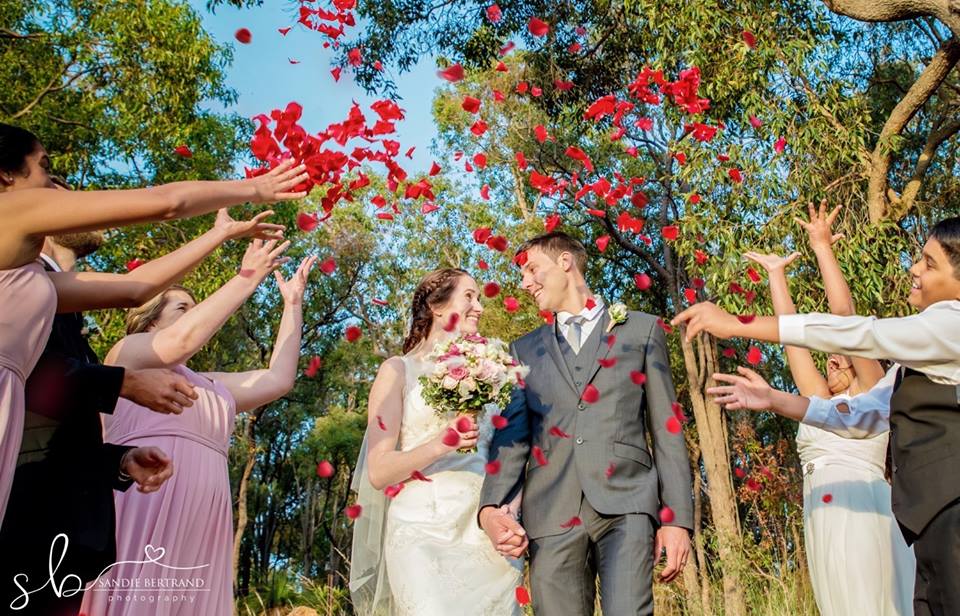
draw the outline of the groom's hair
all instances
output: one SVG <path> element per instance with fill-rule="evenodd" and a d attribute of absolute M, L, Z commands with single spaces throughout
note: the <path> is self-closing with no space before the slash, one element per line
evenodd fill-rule
<path fill-rule="evenodd" d="M 534 248 L 538 248 L 552 258 L 556 259 L 562 252 L 569 252 L 573 257 L 575 265 L 581 274 L 586 273 L 587 253 L 585 248 L 580 241 L 565 233 L 558 231 L 549 233 L 538 236 L 524 242 L 517 250 L 517 254 L 528 251 Z"/>

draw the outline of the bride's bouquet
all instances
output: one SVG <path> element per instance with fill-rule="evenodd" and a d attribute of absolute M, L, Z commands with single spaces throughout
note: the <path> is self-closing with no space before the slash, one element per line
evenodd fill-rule
<path fill-rule="evenodd" d="M 479 415 L 488 403 L 503 408 L 508 401 L 513 387 L 521 385 L 530 368 L 521 365 L 510 355 L 506 343 L 499 339 L 470 334 L 438 343 L 425 360 L 434 363 L 434 371 L 420 377 L 423 400 L 433 407 L 440 416 L 447 418 L 451 413 L 471 415 L 479 424 Z"/>

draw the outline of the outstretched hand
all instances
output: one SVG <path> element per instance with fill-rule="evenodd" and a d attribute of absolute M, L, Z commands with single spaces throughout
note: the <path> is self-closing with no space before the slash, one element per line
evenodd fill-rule
<path fill-rule="evenodd" d="M 289 257 L 280 256 L 292 243 L 288 240 L 278 245 L 276 240 L 265 241 L 254 238 L 248 247 L 242 260 L 240 274 L 241 276 L 261 280 L 284 264 L 290 261 Z"/>
<path fill-rule="evenodd" d="M 794 252 L 786 257 L 774 254 L 767 254 L 751 251 L 744 253 L 744 257 L 760 265 L 769 273 L 781 270 L 785 271 L 788 266 L 800 256 L 800 252 Z"/>
<path fill-rule="evenodd" d="M 300 199 L 307 195 L 306 191 L 291 192 L 296 186 L 307 180 L 309 176 L 306 170 L 306 164 L 295 165 L 293 158 L 282 161 L 277 167 L 266 173 L 243 181 L 253 183 L 256 195 L 253 201 L 257 203 L 270 203 L 279 201 Z"/>
<path fill-rule="evenodd" d="M 301 262 L 296 271 L 289 280 L 285 280 L 279 271 L 274 271 L 274 276 L 284 301 L 287 306 L 296 306 L 301 304 L 303 299 L 309 274 L 317 261 L 317 256 L 308 256 Z"/>
<path fill-rule="evenodd" d="M 271 210 L 261 212 L 249 221 L 237 221 L 231 217 L 227 208 L 223 208 L 218 211 L 213 228 L 218 230 L 224 235 L 225 239 L 235 239 L 245 237 L 249 237 L 262 240 L 278 240 L 283 239 L 284 225 L 262 222 L 268 217 L 275 213 Z"/>
<path fill-rule="evenodd" d="M 757 372 L 741 366 L 736 369 L 740 376 L 728 374 L 717 373 L 713 375 L 714 380 L 728 384 L 708 388 L 706 393 L 715 397 L 715 402 L 723 406 L 728 410 L 746 409 L 751 410 L 767 410 L 773 406 L 772 401 L 773 389 Z"/>
<path fill-rule="evenodd" d="M 711 302 L 700 302 L 691 306 L 680 313 L 671 320 L 671 324 L 675 326 L 685 324 L 685 337 L 689 341 L 703 331 L 725 340 L 733 336 L 739 323 L 737 318 Z"/>
<path fill-rule="evenodd" d="M 838 205 L 827 214 L 827 199 L 820 201 L 819 209 L 815 208 L 812 202 L 808 203 L 809 222 L 796 217 L 793 219 L 806 230 L 811 248 L 824 247 L 829 247 L 838 240 L 844 238 L 844 233 L 833 234 L 831 228 L 839 213 L 842 206 Z"/>

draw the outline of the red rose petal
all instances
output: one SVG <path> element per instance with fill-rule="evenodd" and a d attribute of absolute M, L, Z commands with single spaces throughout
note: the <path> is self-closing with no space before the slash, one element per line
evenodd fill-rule
<path fill-rule="evenodd" d="M 740 322 L 744 324 L 748 324 L 752 322 L 755 318 L 755 315 L 750 314 L 752 315 L 738 315 L 737 317 Z"/>
<path fill-rule="evenodd" d="M 615 463 L 611 462 L 605 471 L 606 479 L 610 479 L 613 474 L 615 473 L 616 467 Z"/>
<path fill-rule="evenodd" d="M 497 4 L 492 4 L 486 8 L 486 16 L 488 20 L 492 23 L 497 23 L 501 20 L 502 16 L 501 10 Z"/>
<path fill-rule="evenodd" d="M 761 351 L 758 347 L 750 346 L 746 358 L 748 363 L 754 366 L 759 365 L 763 360 L 763 356 Z"/>
<path fill-rule="evenodd" d="M 278 28 L 278 32 L 283 36 L 286 36 L 288 33 L 292 28 L 290 27 L 285 27 L 281 28 Z"/>
<path fill-rule="evenodd" d="M 387 430 L 386 424 L 385 424 L 382 419 L 379 415 L 375 418 L 377 419 L 378 427 L 380 430 L 385 431 Z"/>
<path fill-rule="evenodd" d="M 483 289 L 483 293 L 486 297 L 491 298 L 495 297 L 501 292 L 501 287 L 495 282 L 489 282 L 484 285 Z M 485 267 L 480 269 L 486 269 Z"/>
<path fill-rule="evenodd" d="M 579 517 L 575 516 L 569 520 L 561 525 L 561 528 L 565 528 L 564 529 L 582 525 L 582 521 Z"/>
<path fill-rule="evenodd" d="M 581 397 L 583 401 L 584 401 L 590 404 L 596 403 L 599 400 L 600 394 L 596 387 L 592 384 L 588 384 L 585 388 Z"/>
<path fill-rule="evenodd" d="M 359 339 L 362 335 L 362 330 L 357 326 L 348 326 L 345 331 L 345 336 L 347 341 L 352 343 Z"/>
<path fill-rule="evenodd" d="M 193 154 L 189 147 L 185 145 L 180 145 L 174 148 L 174 152 L 182 157 L 187 158 L 192 158 Z"/>
<path fill-rule="evenodd" d="M 645 373 L 638 371 L 630 371 L 630 377 L 632 382 L 637 385 L 643 385 L 646 381 L 646 377 Z"/>
<path fill-rule="evenodd" d="M 319 222 L 316 215 L 300 212 L 297 217 L 297 224 L 301 231 L 308 232 L 313 231 L 318 226 Z"/>
<path fill-rule="evenodd" d="M 319 266 L 320 271 L 325 274 L 328 275 L 332 274 L 336 268 L 336 263 L 335 259 L 331 257 L 321 262 Z"/>
<path fill-rule="evenodd" d="M 649 289 L 652 285 L 652 280 L 650 276 L 644 273 L 634 275 L 634 280 L 637 288 L 641 291 L 645 291 Z"/>
<path fill-rule="evenodd" d="M 504 428 L 509 424 L 508 420 L 504 416 L 500 415 L 492 415 L 491 418 L 491 422 L 494 428 L 499 430 Z"/>
<path fill-rule="evenodd" d="M 474 230 L 473 235 L 474 241 L 478 244 L 485 244 L 491 236 L 491 229 L 488 227 L 481 227 Z"/>
<path fill-rule="evenodd" d="M 677 239 L 679 234 L 679 230 L 678 226 L 674 225 L 665 226 L 661 229 L 661 233 L 664 239 L 672 241 Z"/>
<path fill-rule="evenodd" d="M 249 44 L 252 39 L 252 35 L 249 29 L 245 28 L 241 28 L 235 31 L 234 37 L 237 41 L 243 44 Z"/>
<path fill-rule="evenodd" d="M 461 433 L 465 433 L 470 431 L 472 427 L 472 421 L 467 417 L 460 417 L 457 421 L 456 426 L 456 430 Z"/>
<path fill-rule="evenodd" d="M 548 33 L 549 29 L 549 25 L 542 20 L 536 17 L 531 17 L 528 23 L 528 30 L 533 36 L 542 37 Z"/>
<path fill-rule="evenodd" d="M 341 67 L 337 67 L 333 69 L 332 68 L 330 72 L 336 82 L 339 82 L 340 76 L 341 78 L 342 69 Z"/>
<path fill-rule="evenodd" d="M 458 432 L 452 428 L 447 428 L 443 436 L 442 440 L 443 444 L 449 447 L 454 447 L 458 445 L 460 441 L 460 436 Z"/>
<path fill-rule="evenodd" d="M 319 356 L 315 356 L 310 359 L 307 367 L 304 372 L 305 376 L 311 378 L 315 377 L 319 370 L 322 366 L 322 360 Z"/>
<path fill-rule="evenodd" d="M 610 235 L 605 235 L 597 238 L 596 243 L 597 247 L 600 252 L 605 252 L 609 244 L 610 239 Z"/>
<path fill-rule="evenodd" d="M 596 304 L 595 300 L 591 297 L 585 301 L 585 308 L 588 310 L 592 310 L 596 305 Z"/>
<path fill-rule="evenodd" d="M 466 111 L 470 113 L 478 113 L 480 108 L 481 103 L 480 99 L 473 97 L 469 96 L 465 96 L 460 106 Z"/>
<path fill-rule="evenodd" d="M 458 62 L 445 69 L 437 72 L 438 76 L 450 82 L 456 82 L 462 80 L 464 76 L 464 69 Z"/>
<path fill-rule="evenodd" d="M 546 458 L 542 449 L 538 446 L 532 446 L 532 454 L 535 459 L 540 466 L 544 466 L 548 464 L 547 458 Z"/>
<path fill-rule="evenodd" d="M 384 494 L 389 498 L 395 498 L 404 487 L 406 485 L 402 482 L 397 484 L 387 486 L 384 490 Z"/>
<path fill-rule="evenodd" d="M 603 368 L 611 368 L 615 366 L 618 360 L 617 358 L 606 358 L 602 359 L 599 359 L 598 362 Z"/>
<path fill-rule="evenodd" d="M 562 430 L 557 426 L 553 426 L 549 431 L 550 435 L 560 438 L 569 438 L 572 436 Z"/>
<path fill-rule="evenodd" d="M 679 434 L 682 430 L 682 425 L 680 421 L 675 417 L 671 417 L 666 420 L 666 428 L 670 433 L 675 434 Z"/>
<path fill-rule="evenodd" d="M 673 522 L 675 518 L 675 513 L 669 506 L 665 506 L 660 509 L 659 516 L 661 523 L 665 524 L 669 524 Z"/>
<path fill-rule="evenodd" d="M 755 283 L 759 283 L 761 281 L 761 277 L 759 273 L 752 267 L 748 267 L 746 272 L 751 281 Z"/>
<path fill-rule="evenodd" d="M 515 590 L 515 594 L 517 603 L 521 606 L 525 606 L 530 604 L 530 597 L 529 593 L 526 588 L 522 586 L 518 586 Z"/>
<path fill-rule="evenodd" d="M 347 517 L 351 520 L 355 520 L 361 516 L 362 512 L 362 506 L 358 504 L 354 504 L 345 508 L 344 512 Z"/>
<path fill-rule="evenodd" d="M 324 461 L 319 462 L 316 469 L 316 473 L 318 477 L 323 478 L 329 478 L 334 475 L 335 469 L 333 465 L 327 460 L 322 460 Z"/>
<path fill-rule="evenodd" d="M 452 313 L 445 324 L 443 326 L 443 330 L 447 332 L 453 332 L 456 328 L 459 322 L 460 317 L 460 313 Z"/>
<path fill-rule="evenodd" d="M 553 324 L 555 319 L 555 315 L 552 311 L 546 310 L 542 310 L 538 312 L 544 320 L 546 324 L 551 325 Z"/>
<path fill-rule="evenodd" d="M 696 303 L 697 299 L 696 290 L 691 288 L 684 289 L 684 296 L 687 302 L 691 304 Z"/>
<path fill-rule="evenodd" d="M 547 233 L 551 233 L 561 222 L 561 218 L 559 214 L 551 214 L 546 217 L 544 226 Z"/>
<path fill-rule="evenodd" d="M 826 493 L 828 494 L 824 494 L 822 498 L 822 502 L 829 504 L 831 501 L 832 503 L 833 498 L 832 494 Z"/>
<path fill-rule="evenodd" d="M 751 49 L 755 49 L 756 45 L 756 39 L 754 34 L 748 30 L 742 30 L 741 36 L 743 40 L 747 47 Z"/>
<path fill-rule="evenodd" d="M 133 270 L 139 267 L 145 263 L 145 261 L 138 258 L 134 258 L 127 261 L 125 266 L 128 272 Z"/>
<path fill-rule="evenodd" d="M 495 475 L 499 473 L 501 467 L 501 463 L 498 459 L 493 461 L 489 462 L 485 465 L 485 470 L 486 474 L 491 475 Z"/>
<path fill-rule="evenodd" d="M 736 477 L 742 479 L 746 476 L 746 472 L 741 468 L 737 466 L 734 470 L 734 473 Z"/>
<path fill-rule="evenodd" d="M 517 299 L 513 297 L 506 297 L 504 300 L 504 306 L 507 312 L 512 313 L 517 311 L 520 307 L 519 303 Z"/>
<path fill-rule="evenodd" d="M 432 482 L 433 480 L 427 477 L 419 470 L 416 470 L 411 473 L 411 479 L 427 482 Z"/>

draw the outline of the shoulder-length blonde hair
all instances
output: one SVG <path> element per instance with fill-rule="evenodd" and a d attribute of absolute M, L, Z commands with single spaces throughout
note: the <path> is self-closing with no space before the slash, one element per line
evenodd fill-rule
<path fill-rule="evenodd" d="M 190 290 L 180 285 L 172 285 L 139 307 L 128 309 L 126 317 L 126 335 L 146 332 L 158 319 L 162 311 L 168 303 L 168 296 L 171 291 L 178 291 L 186 293 L 196 303 L 196 298 Z"/>

